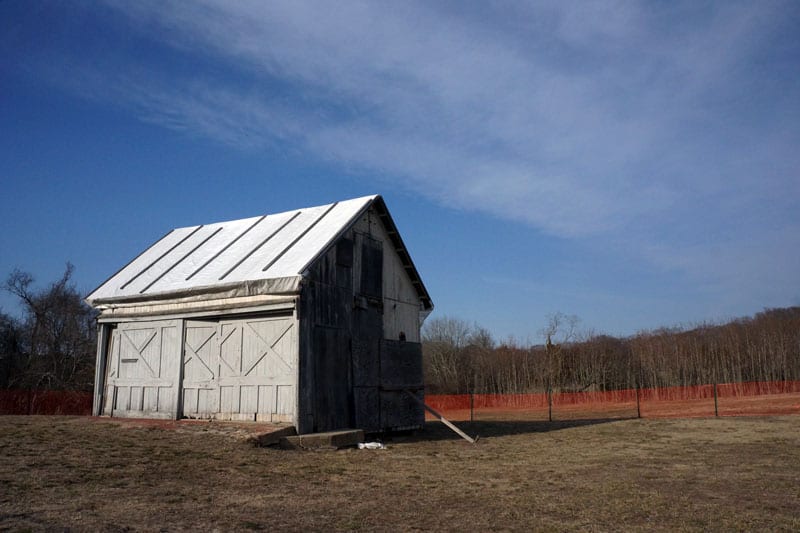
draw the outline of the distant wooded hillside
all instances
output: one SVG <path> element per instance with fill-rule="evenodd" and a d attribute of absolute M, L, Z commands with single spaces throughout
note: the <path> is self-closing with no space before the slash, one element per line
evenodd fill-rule
<path fill-rule="evenodd" d="M 613 390 L 640 387 L 682 386 L 726 382 L 800 380 L 800 307 L 766 310 L 751 317 L 737 319 L 725 324 L 653 330 L 625 338 L 576 332 L 577 319 L 559 314 L 550 317 L 550 324 L 541 334 L 552 343 L 526 346 L 510 342 L 496 343 L 485 329 L 457 319 L 443 318 L 431 320 L 424 328 L 423 343 L 426 379 L 430 392 L 445 393 L 506 393 L 541 392 L 550 387 L 555 391 Z"/>
<path fill-rule="evenodd" d="M 737 319 L 725 324 L 653 330 L 625 338 L 578 332 L 578 318 L 557 313 L 548 317 L 548 325 L 541 333 L 543 344 L 526 346 L 513 342 L 497 342 L 485 328 L 458 319 L 440 318 L 428 320 L 423 331 L 425 378 L 430 393 L 510 393 L 554 391 L 581 391 L 678 386 L 731 382 L 800 380 L 800 307 L 766 310 L 751 317 Z M 62 278 L 41 289 L 34 289 L 32 275 L 21 271 L 10 273 L 2 287 L 19 299 L 24 316 L 15 318 L 0 312 L 0 388 L 92 390 L 96 340 L 93 310 L 84 303 L 79 292 L 71 282 L 72 266 L 68 264 Z"/>

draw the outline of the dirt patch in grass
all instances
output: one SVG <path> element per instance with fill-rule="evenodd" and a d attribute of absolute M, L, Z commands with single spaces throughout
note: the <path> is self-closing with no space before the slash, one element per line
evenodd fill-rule
<path fill-rule="evenodd" d="M 585 420 L 569 422 L 480 422 L 460 424 L 468 433 L 482 436 L 475 447 L 459 439 L 438 423 L 428 423 L 425 432 L 388 441 L 388 450 L 288 451 L 254 447 L 235 430 L 218 431 L 214 423 L 155 425 L 109 422 L 89 418 L 33 416 L 0 418 L 0 529 L 145 530 L 169 529 L 280 530 L 575 530 L 800 530 L 800 438 L 799 417 L 693 419 L 689 420 Z"/>
<path fill-rule="evenodd" d="M 145 419 L 123 418 L 91 417 L 87 420 L 100 424 L 111 424 L 123 430 L 130 429 L 155 429 L 168 430 L 180 433 L 191 433 L 196 435 L 211 434 L 225 435 L 237 440 L 253 442 L 258 436 L 287 428 L 290 424 L 274 424 L 258 422 L 237 422 L 225 421 L 184 419 L 180 420 L 164 419 Z"/>

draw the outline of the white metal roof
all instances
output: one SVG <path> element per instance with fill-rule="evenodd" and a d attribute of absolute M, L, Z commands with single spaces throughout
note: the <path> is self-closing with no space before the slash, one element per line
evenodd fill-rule
<path fill-rule="evenodd" d="M 303 271 L 327 246 L 379 196 L 373 195 L 326 205 L 238 220 L 174 229 L 137 257 L 89 295 L 86 300 L 94 305 L 109 301 L 119 301 L 144 299 L 158 295 L 177 293 L 191 294 L 202 288 L 239 285 L 258 280 L 284 280 L 281 286 L 290 290 L 296 288 Z"/>

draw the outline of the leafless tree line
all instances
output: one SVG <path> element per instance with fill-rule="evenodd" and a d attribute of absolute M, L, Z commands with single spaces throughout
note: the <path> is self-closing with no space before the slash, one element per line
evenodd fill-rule
<path fill-rule="evenodd" d="M 800 380 L 800 307 L 766 310 L 753 316 L 718 325 L 704 324 L 689 328 L 658 329 L 623 338 L 581 332 L 578 317 L 556 313 L 547 317 L 547 326 L 539 332 L 542 344 L 523 344 L 511 341 L 497 342 L 486 328 L 458 319 L 445 317 L 429 320 L 422 331 L 425 378 L 431 393 L 515 393 L 553 391 L 588 391 L 694 385 L 731 382 Z M 0 388 L 68 390 L 92 390 L 96 333 L 93 311 L 82 299 L 71 280 L 73 267 L 68 263 L 63 276 L 45 288 L 35 290 L 32 275 L 18 270 L 11 273 L 1 287 L 19 299 L 22 315 L 18 318 L 0 312 Z"/>
<path fill-rule="evenodd" d="M 21 317 L 17 318 L 0 312 L 0 388 L 66 390 L 92 390 L 96 339 L 94 312 L 82 299 L 80 294 L 71 282 L 73 267 L 68 263 L 62 278 L 42 289 L 34 289 L 34 278 L 28 273 L 17 270 L 11 273 L 1 287 L 18 298 L 21 308 Z"/>
<path fill-rule="evenodd" d="M 752 317 L 737 319 L 725 324 L 653 330 L 624 338 L 578 332 L 578 318 L 557 313 L 548 317 L 548 326 L 540 332 L 544 343 L 539 345 L 523 345 L 513 342 L 496 343 L 485 329 L 458 319 L 442 318 L 431 320 L 423 329 L 423 348 L 426 382 L 433 393 L 509 393 L 544 392 L 549 388 L 556 392 L 592 391 L 694 385 L 731 382 L 800 380 L 800 307 L 765 310 Z"/>

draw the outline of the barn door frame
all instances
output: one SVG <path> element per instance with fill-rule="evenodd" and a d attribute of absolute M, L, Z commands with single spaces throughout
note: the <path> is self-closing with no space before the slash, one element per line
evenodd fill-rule
<path fill-rule="evenodd" d="M 112 329 L 112 325 L 105 323 L 97 323 L 97 336 L 98 342 L 97 346 L 95 372 L 92 413 L 93 416 L 102 416 L 106 384 L 109 346 L 111 341 Z"/>

